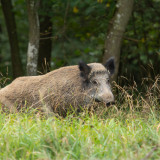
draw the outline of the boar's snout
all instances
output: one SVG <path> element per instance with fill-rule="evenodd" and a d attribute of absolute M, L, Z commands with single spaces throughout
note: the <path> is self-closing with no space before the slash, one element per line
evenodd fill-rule
<path fill-rule="evenodd" d="M 109 99 L 108 97 L 106 104 L 107 107 L 111 105 L 114 105 L 115 103 L 113 94 L 112 93 L 110 97 L 109 95 Z"/>
<path fill-rule="evenodd" d="M 95 99 L 96 102 L 102 102 L 106 104 L 106 106 L 114 105 L 115 104 L 114 100 L 114 96 L 113 96 L 112 92 L 108 93 L 101 94 L 97 97 Z"/>

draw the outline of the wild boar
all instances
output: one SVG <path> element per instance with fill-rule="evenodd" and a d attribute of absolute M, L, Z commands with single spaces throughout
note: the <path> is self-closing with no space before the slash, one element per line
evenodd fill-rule
<path fill-rule="evenodd" d="M 93 102 L 101 102 L 106 104 L 107 106 L 114 102 L 114 97 L 112 93 L 109 80 L 111 75 L 114 73 L 115 64 L 114 66 L 114 58 L 112 57 L 106 62 L 105 66 L 99 63 L 93 63 L 87 64 L 83 62 L 80 62 L 79 65 L 63 67 L 50 72 L 44 75 L 20 77 L 16 79 L 10 84 L 4 88 L 0 89 L 0 102 L 2 105 L 2 109 L 4 106 L 11 111 L 18 111 L 21 107 L 28 106 L 32 108 L 37 108 L 37 107 L 50 109 L 48 111 L 59 112 L 57 113 L 67 111 L 68 107 L 83 107 L 88 105 L 92 105 Z"/>

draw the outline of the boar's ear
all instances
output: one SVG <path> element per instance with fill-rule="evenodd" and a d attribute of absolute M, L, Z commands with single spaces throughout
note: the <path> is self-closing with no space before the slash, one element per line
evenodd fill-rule
<path fill-rule="evenodd" d="M 81 76 L 86 80 L 88 80 L 88 76 L 91 70 L 91 66 L 90 68 L 85 62 L 81 61 L 79 63 L 79 68 L 81 72 Z"/>
<path fill-rule="evenodd" d="M 108 59 L 105 65 L 106 69 L 109 70 L 110 74 L 112 75 L 114 73 L 115 69 L 114 57 L 112 57 Z"/>

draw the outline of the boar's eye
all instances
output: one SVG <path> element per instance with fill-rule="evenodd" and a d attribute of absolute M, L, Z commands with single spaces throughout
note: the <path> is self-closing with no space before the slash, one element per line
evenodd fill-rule
<path fill-rule="evenodd" d="M 98 82 L 95 80 L 91 81 L 93 83 L 91 84 L 98 85 Z"/>
<path fill-rule="evenodd" d="M 106 83 L 110 83 L 110 80 L 108 79 L 107 78 Z"/>

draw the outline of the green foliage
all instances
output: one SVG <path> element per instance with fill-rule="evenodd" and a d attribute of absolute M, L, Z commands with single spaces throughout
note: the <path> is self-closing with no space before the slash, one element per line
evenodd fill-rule
<path fill-rule="evenodd" d="M 159 74 L 160 70 L 159 68 L 160 58 L 159 54 L 160 50 L 159 46 L 160 42 L 159 40 L 160 30 L 159 31 L 160 25 L 159 23 L 160 19 L 160 13 L 158 7 L 160 3 L 160 1 L 150 1 L 152 0 L 144 1 L 140 1 L 136 0 L 135 3 L 133 13 L 126 31 L 121 53 L 122 53 L 120 66 L 121 66 L 120 70 L 120 74 L 127 76 L 129 79 L 131 74 L 134 79 L 134 80 L 140 83 L 141 78 L 146 76 L 148 77 L 152 77 L 152 79 L 155 75 Z"/>
<path fill-rule="evenodd" d="M 53 30 L 53 36 L 49 38 L 53 38 L 52 63 L 52 68 L 56 68 L 64 65 L 77 64 L 81 58 L 82 59 L 88 62 L 101 61 L 104 44 L 105 36 L 109 19 L 113 16 L 115 8 L 115 2 L 110 0 L 98 1 L 90 1 L 92 0 L 82 2 L 78 0 L 74 1 L 52 0 L 51 1 L 41 1 L 41 6 L 39 12 L 41 20 L 46 14 L 52 16 Z M 21 0 L 14 0 L 13 3 L 16 20 L 19 43 L 21 56 L 23 63 L 24 69 L 26 65 L 26 57 L 28 41 L 28 21 L 26 11 L 26 4 Z M 11 69 L 10 67 L 11 63 L 10 58 L 10 52 L 8 43 L 8 39 L 6 31 L 1 33 L 0 34 L 5 38 L 2 38 L 3 47 L 4 51 L 8 53 L 4 55 L 6 59 L 2 58 L 9 63 L 5 64 L 3 62 L 3 66 L 9 66 L 9 70 Z M 2 13 L 0 13 L 0 17 L 4 23 L 4 19 Z M 5 23 L 2 24 L 2 29 L 5 30 Z M 1 69 L 2 72 L 5 73 L 5 69 Z M 49 8 L 46 6 L 52 6 Z M 7 40 L 4 39 L 7 38 Z"/>
<path fill-rule="evenodd" d="M 55 67 L 62 65 L 74 64 L 78 63 L 80 59 L 86 60 L 88 62 L 101 61 L 104 44 L 105 37 L 106 31 L 110 17 L 113 16 L 113 11 L 115 7 L 115 2 L 111 1 L 104 1 L 100 3 L 96 1 L 90 1 L 92 0 L 82 2 L 77 0 L 78 1 L 69 1 L 65 3 L 61 1 L 57 4 L 53 5 L 53 11 L 55 16 L 53 18 L 53 27 L 55 39 L 54 39 L 53 60 L 54 64 L 55 62 Z M 111 10 L 105 5 L 108 3 L 112 5 Z M 64 11 L 63 13 L 60 11 Z"/>
<path fill-rule="evenodd" d="M 26 3 L 24 3 L 24 0 L 14 0 L 13 3 L 14 7 L 14 11 L 16 20 L 17 31 L 19 43 L 20 53 L 21 58 L 23 66 L 23 69 L 26 70 L 27 53 L 28 41 L 28 33 L 29 29 L 28 22 L 27 12 Z"/>
<path fill-rule="evenodd" d="M 75 0 L 51 0 L 49 1 L 41 1 L 41 6 L 39 12 L 40 16 L 40 20 L 42 20 L 44 15 L 48 15 L 52 17 L 52 24 L 53 34 L 51 38 L 53 43 L 51 68 L 54 69 L 66 65 L 77 64 L 82 59 L 87 62 L 97 61 L 101 62 L 103 57 L 104 45 L 106 34 L 116 9 L 116 1 L 108 0 L 99 0 L 95 1 L 89 0 L 85 1 Z M 141 78 L 147 76 L 152 77 L 156 75 L 160 72 L 159 66 L 160 60 L 160 51 L 159 46 L 160 42 L 159 38 L 160 32 L 160 13 L 159 8 L 160 1 L 156 0 L 141 1 L 135 0 L 133 13 L 126 31 L 122 45 L 119 75 L 125 76 L 129 79 L 134 80 L 140 83 Z M 20 51 L 24 69 L 26 68 L 26 58 L 28 42 L 28 21 L 26 8 L 26 4 L 21 0 L 12 0 L 13 4 L 16 20 Z M 0 64 L 1 72 L 5 75 L 7 71 L 6 67 L 8 67 L 8 74 L 11 75 L 11 69 L 10 50 L 8 42 L 8 36 L 6 32 L 6 28 L 2 12 L 0 7 L 0 27 L 3 29 L 0 32 L 0 46 L 1 50 L 0 55 Z"/>
<path fill-rule="evenodd" d="M 26 4 L 21 0 L 13 0 L 12 2 L 14 10 L 13 11 L 15 15 L 17 31 L 18 35 L 19 45 L 21 58 L 23 65 L 24 70 L 25 70 L 27 53 L 28 39 L 28 22 L 26 10 Z M 6 27 L 4 16 L 2 12 L 1 3 L 0 6 L 0 29 L 1 27 L 0 34 L 0 73 L 4 74 L 3 75 L 11 78 L 12 73 L 11 60 L 10 48 L 8 36 L 7 32 Z"/>

